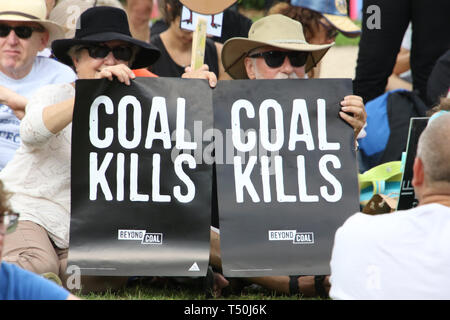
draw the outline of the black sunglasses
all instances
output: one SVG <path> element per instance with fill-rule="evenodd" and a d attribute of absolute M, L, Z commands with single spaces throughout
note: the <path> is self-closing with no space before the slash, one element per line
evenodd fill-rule
<path fill-rule="evenodd" d="M 267 65 L 272 68 L 276 68 L 281 66 L 283 64 L 286 57 L 287 56 L 290 62 L 293 67 L 300 67 L 306 64 L 306 62 L 309 52 L 295 51 L 278 51 L 275 50 L 249 55 L 250 58 L 263 57 Z"/>
<path fill-rule="evenodd" d="M 113 55 L 116 59 L 124 61 L 128 61 L 132 58 L 133 54 L 133 52 L 132 47 L 128 46 L 118 46 L 111 48 L 107 46 L 101 45 L 93 45 L 89 46 L 85 46 L 79 49 L 87 49 L 90 57 L 95 58 L 104 58 L 112 51 Z"/>
<path fill-rule="evenodd" d="M 40 32 L 44 32 L 45 30 L 46 29 L 42 28 L 27 26 L 17 26 L 13 27 L 8 25 L 2 24 L 0 24 L 0 37 L 7 37 L 10 33 L 12 29 L 19 38 L 23 39 L 27 39 L 31 37 L 33 32 L 35 31 Z"/>

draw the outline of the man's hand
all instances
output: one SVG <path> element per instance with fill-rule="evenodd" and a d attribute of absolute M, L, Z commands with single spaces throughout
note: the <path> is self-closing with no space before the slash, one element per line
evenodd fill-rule
<path fill-rule="evenodd" d="M 193 71 L 191 67 L 189 66 L 185 68 L 185 72 L 186 73 L 182 74 L 182 78 L 203 79 L 204 79 L 208 80 L 210 87 L 214 88 L 216 86 L 217 82 L 217 77 L 214 72 L 210 72 L 209 69 L 208 65 L 204 64 L 203 66 L 198 69 L 194 71 Z"/>
<path fill-rule="evenodd" d="M 349 95 L 344 97 L 344 100 L 341 101 L 341 105 L 342 105 L 340 114 L 341 118 L 351 125 L 353 127 L 355 135 L 355 139 L 364 126 L 366 122 L 367 116 L 364 105 L 362 97 L 354 95 Z"/>

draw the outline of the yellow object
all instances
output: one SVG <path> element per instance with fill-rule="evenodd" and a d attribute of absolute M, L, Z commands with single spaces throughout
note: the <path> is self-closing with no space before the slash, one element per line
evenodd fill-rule
<path fill-rule="evenodd" d="M 205 46 L 206 42 L 207 20 L 199 17 L 197 20 L 196 28 L 193 35 L 192 44 L 191 64 L 192 70 L 196 70 L 200 68 L 204 64 Z"/>

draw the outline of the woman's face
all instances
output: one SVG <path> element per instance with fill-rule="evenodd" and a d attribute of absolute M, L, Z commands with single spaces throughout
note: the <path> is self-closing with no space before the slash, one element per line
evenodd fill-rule
<path fill-rule="evenodd" d="M 180 21 L 181 17 L 179 16 L 172 21 L 172 25 L 174 29 L 177 40 L 183 43 L 184 44 L 188 44 L 192 43 L 193 33 L 192 31 L 184 30 L 180 28 Z"/>
<path fill-rule="evenodd" d="M 336 37 L 337 37 L 338 33 L 337 29 L 332 25 L 322 16 L 316 23 L 311 23 L 311 28 L 314 30 L 311 30 L 311 34 L 308 34 L 307 41 L 312 44 L 329 44 L 335 41 Z"/>
<path fill-rule="evenodd" d="M 78 56 L 72 58 L 77 74 L 80 79 L 94 79 L 96 74 L 106 67 L 115 65 L 120 64 L 124 64 L 129 67 L 129 61 L 120 59 L 115 56 L 112 51 L 109 51 L 105 57 L 92 57 L 87 47 L 79 50 Z M 111 48 L 109 49 L 119 48 L 123 49 L 131 46 L 129 43 L 122 41 L 115 40 L 97 44 L 100 46 L 105 46 Z"/>

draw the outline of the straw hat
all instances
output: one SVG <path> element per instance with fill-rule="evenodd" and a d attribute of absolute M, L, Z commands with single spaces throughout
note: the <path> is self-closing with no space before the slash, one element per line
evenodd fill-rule
<path fill-rule="evenodd" d="M 244 63 L 244 59 L 250 51 L 257 48 L 267 46 L 272 46 L 278 48 L 299 51 L 311 52 L 306 61 L 305 70 L 307 72 L 319 62 L 328 50 L 335 43 L 320 45 L 315 45 L 307 43 L 305 39 L 301 23 L 286 16 L 278 14 L 274 14 L 262 18 L 253 23 L 250 29 L 248 38 L 244 38 L 238 37 L 227 40 L 224 45 L 222 51 L 222 61 L 226 71 L 235 79 L 248 79 Z"/>
<path fill-rule="evenodd" d="M 59 61 L 68 65 L 72 65 L 72 60 L 68 53 L 69 49 L 76 45 L 83 45 L 96 44 L 116 40 L 124 41 L 140 48 L 131 67 L 133 69 L 137 69 L 147 67 L 153 64 L 160 57 L 160 51 L 156 47 L 149 43 L 133 38 L 130 32 L 127 16 L 124 10 L 113 7 L 102 6 L 89 8 L 80 15 L 79 22 L 80 27 L 76 31 L 74 38 L 70 39 L 61 39 L 57 40 L 52 43 L 52 49 L 54 54 Z"/>
<path fill-rule="evenodd" d="M 210 15 L 217 14 L 222 12 L 236 2 L 238 0 L 180 0 L 181 3 L 186 7 L 195 12 L 206 15 Z"/>
<path fill-rule="evenodd" d="M 64 38 L 65 28 L 56 23 L 46 19 L 47 11 L 45 0 L 0 0 L 0 21 L 18 21 L 35 22 L 40 24 L 48 31 L 50 36 L 49 43 L 57 38 Z"/>
<path fill-rule="evenodd" d="M 356 37 L 360 35 L 361 29 L 348 17 L 347 2 L 346 0 L 290 0 L 291 5 L 309 9 L 320 13 L 337 29 L 347 37 Z"/>

